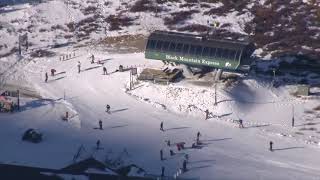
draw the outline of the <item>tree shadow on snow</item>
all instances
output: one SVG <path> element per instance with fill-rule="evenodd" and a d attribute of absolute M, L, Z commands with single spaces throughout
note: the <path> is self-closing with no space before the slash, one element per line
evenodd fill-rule
<path fill-rule="evenodd" d="M 305 147 L 289 147 L 287 148 L 283 148 L 273 149 L 273 151 L 278 151 L 285 150 L 296 149 L 300 149 Z"/>

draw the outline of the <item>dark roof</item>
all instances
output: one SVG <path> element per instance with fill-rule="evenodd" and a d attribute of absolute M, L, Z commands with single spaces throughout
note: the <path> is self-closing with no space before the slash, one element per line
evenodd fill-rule
<path fill-rule="evenodd" d="M 230 40 L 226 39 L 217 39 L 213 36 L 203 36 L 199 35 L 182 33 L 165 31 L 160 31 L 156 30 L 150 34 L 149 39 L 160 40 L 168 41 L 173 42 L 171 41 L 182 43 L 208 46 L 211 47 L 219 47 L 229 49 L 242 49 L 251 44 L 251 42 L 249 41 Z"/>
<path fill-rule="evenodd" d="M 66 172 L 83 172 L 90 168 L 92 168 L 104 171 L 105 167 L 106 168 L 108 167 L 103 163 L 93 158 L 89 158 L 84 160 L 70 165 L 61 169 L 62 170 Z"/>

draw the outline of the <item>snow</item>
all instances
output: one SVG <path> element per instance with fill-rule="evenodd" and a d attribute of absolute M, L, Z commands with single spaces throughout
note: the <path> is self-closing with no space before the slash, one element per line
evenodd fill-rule
<path fill-rule="evenodd" d="M 304 109 L 313 108 L 318 101 L 293 99 L 282 89 L 270 91 L 268 84 L 264 84 L 254 79 L 247 79 L 232 89 L 224 89 L 223 84 L 218 85 L 218 105 L 214 106 L 213 96 L 214 92 L 212 87 L 199 87 L 185 81 L 176 84 L 164 85 L 159 85 L 148 82 L 140 82 L 136 85 L 136 89 L 126 92 L 130 72 L 117 72 L 103 77 L 101 67 L 77 73 L 76 65 L 79 60 L 83 69 L 97 67 L 96 63 L 91 65 L 87 55 L 87 49 L 77 49 L 78 58 L 66 61 L 59 61 L 59 57 L 47 58 L 36 58 L 33 63 L 26 64 L 23 69 L 36 90 L 48 100 L 41 100 L 26 98 L 22 99 L 22 108 L 21 112 L 0 115 L 1 128 L 0 137 L 1 141 L 7 143 L 1 150 L 0 158 L 1 162 L 43 167 L 50 168 L 61 168 L 71 163 L 72 159 L 81 144 L 86 148 L 80 158 L 88 157 L 92 155 L 99 160 L 104 161 L 106 156 L 117 157 L 113 152 L 120 152 L 125 148 L 128 154 L 123 163 L 133 163 L 142 168 L 149 174 L 160 174 L 161 166 L 166 166 L 165 174 L 172 177 L 182 165 L 183 156 L 186 152 L 190 156 L 189 171 L 180 175 L 182 177 L 199 177 L 204 180 L 213 177 L 225 179 L 270 179 L 285 179 L 289 177 L 313 179 L 319 176 L 319 161 L 314 157 L 320 150 L 313 144 L 307 144 L 308 137 L 313 135 L 313 141 L 319 141 L 318 136 L 315 132 L 305 132 L 301 137 L 294 133 L 300 127 L 290 128 L 291 106 L 295 106 L 295 114 L 298 124 L 302 123 Z M 115 71 L 119 65 L 144 67 L 144 66 L 161 68 L 162 64 L 157 61 L 144 60 L 142 53 L 128 54 L 109 54 L 96 49 L 91 51 L 98 58 L 109 59 L 105 64 L 109 72 Z M 202 149 L 188 149 L 178 152 L 174 146 L 166 147 L 165 139 L 174 142 L 186 142 L 186 146 L 190 147 L 194 140 L 197 131 L 201 131 L 202 135 L 200 139 L 204 142 Z M 28 128 L 34 128 L 40 130 L 44 135 L 44 140 L 39 144 L 32 144 L 25 142 L 21 142 L 21 134 Z M 55 68 L 58 72 L 67 71 L 64 75 L 49 78 L 49 83 L 43 83 L 44 71 Z M 219 117 L 205 121 L 203 111 L 207 108 Z M 75 116 L 67 122 L 60 120 L 66 111 Z M 233 120 L 244 119 L 245 129 L 238 129 L 237 125 Z M 274 148 L 279 150 L 272 152 L 267 151 L 269 139 L 274 142 Z M 103 122 L 104 130 L 95 130 L 100 118 Z M 95 150 L 95 143 L 99 138 L 101 142 L 102 150 Z M 165 161 L 159 161 L 159 154 L 160 149 L 164 150 Z M 165 132 L 159 132 L 159 123 L 164 120 Z M 104 113 L 106 104 L 111 104 L 111 114 Z M 178 154 L 169 157 L 169 149 L 173 150 Z M 62 76 L 66 76 L 62 79 L 51 81 Z M 149 98 L 146 104 L 143 99 Z M 67 49 L 58 49 L 62 52 Z M 22 148 L 24 153 L 19 153 Z M 63 101 L 64 91 L 66 95 Z"/>
<path fill-rule="evenodd" d="M 87 172 L 85 173 L 98 174 L 105 174 L 114 175 L 118 175 L 116 173 L 106 168 L 105 171 L 98 170 L 96 169 L 90 168 L 84 172 Z"/>
<path fill-rule="evenodd" d="M 34 96 L 21 98 L 21 111 L 11 114 L 0 113 L 0 141 L 4 144 L 0 151 L 0 162 L 14 164 L 59 169 L 71 164 L 79 146 L 84 147 L 77 161 L 91 156 L 107 164 L 111 162 L 116 166 L 134 164 L 145 170 L 146 174 L 160 175 L 161 167 L 165 166 L 165 175 L 172 177 L 181 169 L 185 153 L 189 155 L 188 171 L 179 176 L 188 178 L 215 179 L 318 179 L 320 164 L 318 159 L 320 138 L 319 111 L 312 110 L 320 104 L 317 98 L 297 98 L 290 95 L 294 86 L 284 86 L 276 89 L 271 87 L 270 81 L 251 76 L 241 77 L 239 82 L 227 87 L 222 83 L 217 84 L 217 97 L 218 105 L 214 105 L 215 93 L 212 82 L 207 86 L 196 86 L 194 78 L 167 85 L 161 85 L 150 82 L 136 82 L 133 90 L 128 91 L 129 72 L 115 72 L 119 65 L 138 67 L 138 73 L 144 68 L 164 68 L 160 61 L 145 60 L 143 53 L 112 54 L 93 44 L 80 48 L 70 47 L 49 49 L 57 53 L 54 57 L 30 58 L 30 52 L 24 52 L 21 58 L 14 54 L 0 59 L 0 85 L 8 84 L 13 88 L 30 89 L 43 98 L 38 99 Z M 63 30 L 50 31 L 52 25 L 64 25 L 71 21 L 79 21 L 86 17 L 80 10 L 92 4 L 84 1 L 71 1 L 68 6 L 61 1 L 53 0 L 39 5 L 22 4 L 4 7 L 5 13 L 0 14 L 0 24 L 8 28 L 0 29 L 0 44 L 6 44 L 8 48 L 0 49 L 1 54 L 9 52 L 17 43 L 17 35 L 26 33 L 17 31 L 33 24 L 35 31 L 29 34 L 30 41 L 34 44 L 32 48 L 46 47 L 58 42 L 69 42 L 63 38 L 57 40 L 57 36 L 63 36 Z M 107 36 L 117 36 L 123 34 L 147 34 L 154 29 L 166 29 L 162 19 L 166 14 L 155 17 L 149 13 L 127 13 L 129 17 L 142 16 L 136 24 L 119 31 L 108 31 Z M 249 12 L 239 15 L 235 11 L 217 19 L 202 15 L 195 14 L 186 23 L 198 23 L 206 25 L 208 19 L 218 20 L 221 24 L 230 23 L 229 31 L 244 33 L 244 24 L 253 18 Z M 43 133 L 43 142 L 36 144 L 21 141 L 22 133 L 29 128 L 34 128 Z M 94 54 L 97 59 L 106 59 L 105 66 L 111 74 L 103 76 L 101 65 L 90 63 L 89 54 Z M 116 13 L 115 8 L 120 5 L 113 0 L 110 5 L 99 10 L 106 16 Z M 175 146 L 168 147 L 164 141 L 169 140 L 173 143 L 185 142 L 187 149 L 179 152 Z M 198 130 L 203 135 L 199 138 L 203 143 L 200 149 L 189 148 L 194 141 Z M 44 74 L 54 68 L 60 74 L 53 77 L 49 76 L 49 82 L 44 84 Z M 75 51 L 76 57 L 66 61 L 60 61 L 59 56 Z M 106 37 L 104 33 L 93 32 L 90 40 Z M 167 7 L 169 13 L 179 10 L 178 3 Z M 216 116 L 204 121 L 206 108 Z M 297 126 L 291 128 L 292 108 L 293 108 Z M 274 142 L 274 153 L 268 150 L 269 140 Z M 237 122 L 240 118 L 246 128 L 239 130 Z M 83 69 L 82 73 L 77 73 L 77 64 L 80 60 Z M 111 114 L 104 112 L 107 104 L 111 104 Z M 163 148 L 165 160 L 161 162 L 159 151 Z M 67 111 L 70 117 L 68 121 L 61 120 Z M 99 120 L 103 121 L 103 130 L 97 129 Z M 163 121 L 165 132 L 159 131 L 159 124 Z M 96 140 L 101 140 L 101 149 L 96 149 Z M 177 154 L 173 156 L 168 155 L 171 148 Z M 258 48 L 254 54 L 259 55 L 264 51 Z M 48 32 L 39 32 L 40 28 L 48 29 Z M 270 61 L 271 55 L 266 55 L 265 59 Z M 131 171 L 132 175 L 141 175 Z M 64 174 L 64 178 L 72 178 Z M 104 1 L 97 1 L 100 5 Z M 217 7 L 222 5 L 218 2 Z"/>

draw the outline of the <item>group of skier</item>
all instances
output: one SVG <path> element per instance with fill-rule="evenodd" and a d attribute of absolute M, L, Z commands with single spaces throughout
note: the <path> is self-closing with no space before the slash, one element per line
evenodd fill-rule
<path fill-rule="evenodd" d="M 81 63 L 79 60 L 77 63 L 77 69 L 78 71 L 76 72 L 80 73 L 81 71 Z M 95 56 L 92 54 L 90 57 L 91 61 L 90 60 L 91 64 L 95 63 Z M 103 75 L 108 75 L 107 70 L 107 69 L 104 65 L 102 69 L 103 71 Z M 56 71 L 55 69 L 51 69 L 51 76 L 54 76 Z M 45 76 L 45 82 L 49 81 L 48 80 L 48 74 L 46 71 Z M 96 63 L 102 64 L 104 64 L 99 61 Z"/>
<path fill-rule="evenodd" d="M 220 116 L 215 115 L 207 109 L 203 112 L 205 112 L 205 120 L 209 119 L 210 118 L 218 118 L 216 117 L 220 118 Z M 240 119 L 236 121 L 238 122 L 239 125 L 239 128 L 244 128 L 243 121 L 244 120 Z"/>
<path fill-rule="evenodd" d="M 55 76 L 56 69 L 55 71 L 55 69 L 51 69 L 50 72 L 51 72 L 51 76 Z M 48 74 L 46 71 L 45 76 L 45 82 L 48 82 Z"/>
<path fill-rule="evenodd" d="M 102 120 L 100 120 L 98 121 L 99 127 L 100 128 L 98 129 L 103 130 L 103 125 Z M 111 108 L 109 104 L 107 104 L 106 107 L 106 111 L 104 111 L 110 114 L 111 112 L 110 113 L 110 108 Z"/>
<path fill-rule="evenodd" d="M 187 164 L 189 159 L 189 155 L 187 154 L 185 154 L 184 157 L 184 159 L 182 163 L 182 167 L 180 168 L 182 172 L 186 172 L 188 170 L 187 168 Z M 196 142 L 191 144 L 193 149 L 195 145 L 201 145 L 200 139 L 201 135 L 200 131 L 198 131 L 196 135 Z M 175 143 L 176 147 L 177 147 L 177 151 L 181 151 L 181 150 L 185 149 L 185 142 L 178 142 L 180 143 Z M 164 152 L 162 148 L 160 151 L 160 159 L 161 161 L 165 160 L 164 156 Z M 160 124 L 160 131 L 165 131 L 164 128 L 164 124 L 163 120 Z M 165 142 L 168 147 L 171 147 L 172 145 L 170 140 L 166 140 Z M 169 152 L 170 156 L 174 156 L 176 153 L 171 149 L 169 149 Z M 165 167 L 162 166 L 161 169 L 161 177 L 164 177 L 164 173 Z"/>

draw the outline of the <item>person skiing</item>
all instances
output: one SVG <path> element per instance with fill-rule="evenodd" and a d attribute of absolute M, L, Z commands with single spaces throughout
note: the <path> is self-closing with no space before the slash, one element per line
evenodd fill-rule
<path fill-rule="evenodd" d="M 100 141 L 99 139 L 96 143 L 96 148 L 97 150 L 100 149 Z"/>
<path fill-rule="evenodd" d="M 163 120 L 160 125 L 160 130 L 163 131 L 164 131 L 163 126 Z"/>
<path fill-rule="evenodd" d="M 48 73 L 46 71 L 45 76 L 45 81 L 47 84 L 48 78 Z"/>
<path fill-rule="evenodd" d="M 103 75 L 107 75 L 107 68 L 105 67 L 103 67 Z"/>
<path fill-rule="evenodd" d="M 55 69 L 51 69 L 51 76 L 54 76 L 56 71 Z"/>
<path fill-rule="evenodd" d="M 68 121 L 69 115 L 68 111 L 66 111 L 65 116 L 64 115 L 63 120 Z"/>
<path fill-rule="evenodd" d="M 106 112 L 109 113 L 110 113 L 110 105 L 108 103 L 106 107 Z"/>
<path fill-rule="evenodd" d="M 209 110 L 207 108 L 205 111 L 206 115 L 205 120 L 209 119 Z"/>
<path fill-rule="evenodd" d="M 239 128 L 244 128 L 243 124 L 243 120 L 241 119 L 239 119 Z"/>
<path fill-rule="evenodd" d="M 198 130 L 197 135 L 197 142 L 198 142 L 201 135 L 201 134 Z"/>
<path fill-rule="evenodd" d="M 272 151 L 273 151 L 273 142 L 271 140 L 269 143 L 269 150 Z"/>
<path fill-rule="evenodd" d="M 174 154 L 173 150 L 170 149 L 170 156 L 173 156 L 175 153 Z"/>
<path fill-rule="evenodd" d="M 161 172 L 161 177 L 164 177 L 165 166 L 164 168 L 162 165 Z"/>
<path fill-rule="evenodd" d="M 183 172 L 186 172 L 187 170 L 187 161 L 185 159 L 183 162 L 183 167 L 182 168 Z"/>
<path fill-rule="evenodd" d="M 95 59 L 93 54 L 92 53 L 91 60 L 91 64 L 93 64 Z"/>
<path fill-rule="evenodd" d="M 292 117 L 292 127 L 294 127 L 295 121 L 294 117 Z"/>
<path fill-rule="evenodd" d="M 99 129 L 102 130 L 103 129 L 102 126 L 102 122 L 103 121 L 99 120 Z"/>
<path fill-rule="evenodd" d="M 161 161 L 164 160 L 163 157 L 163 150 L 161 148 L 160 153 L 160 157 Z"/>
<path fill-rule="evenodd" d="M 184 155 L 186 161 L 188 162 L 189 158 L 189 155 L 187 154 Z"/>
<path fill-rule="evenodd" d="M 167 142 L 167 146 L 169 146 L 170 148 L 171 144 L 169 139 Z"/>
<path fill-rule="evenodd" d="M 81 64 L 79 60 L 78 62 L 78 66 L 77 64 L 78 69 L 78 73 L 80 73 L 81 68 Z"/>
<path fill-rule="evenodd" d="M 181 150 L 181 146 L 180 143 L 177 143 L 176 146 L 177 146 L 177 150 L 180 151 Z"/>

